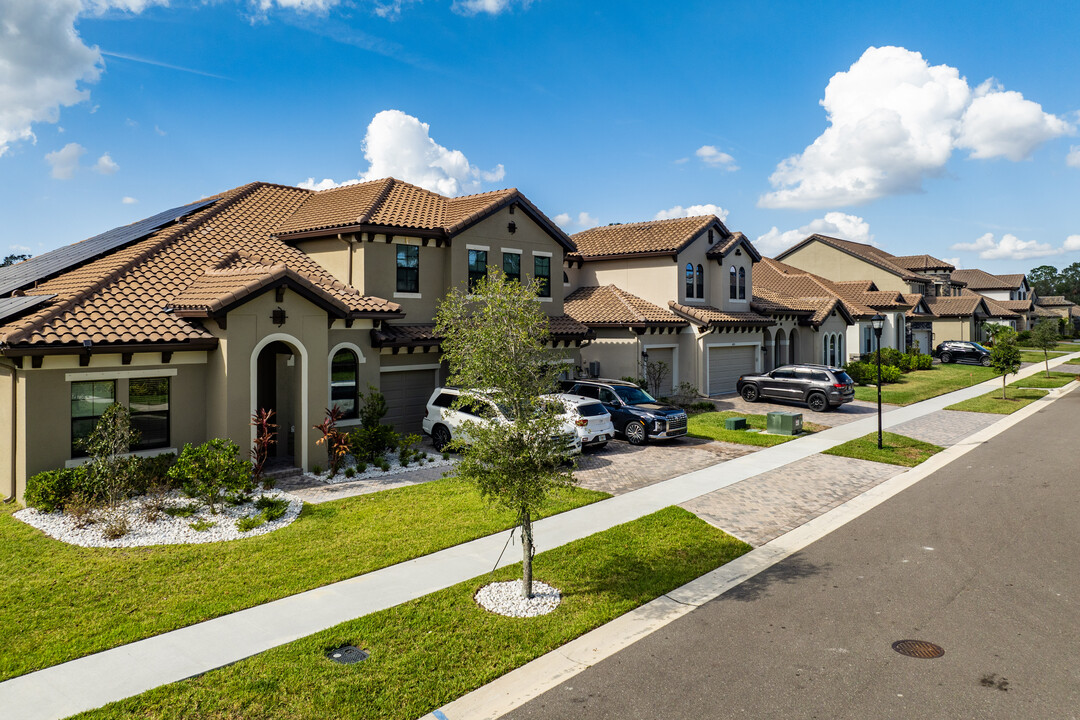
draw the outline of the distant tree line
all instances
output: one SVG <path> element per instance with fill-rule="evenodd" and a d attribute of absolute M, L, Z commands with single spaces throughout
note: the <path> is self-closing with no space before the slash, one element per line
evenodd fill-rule
<path fill-rule="evenodd" d="M 24 254 L 9 254 L 0 261 L 0 267 L 4 267 L 12 265 L 30 258 L 30 255 Z"/>
<path fill-rule="evenodd" d="M 1040 297 L 1051 296 L 1063 296 L 1068 300 L 1080 304 L 1080 262 L 1074 262 L 1060 271 L 1056 267 L 1049 265 L 1042 265 L 1032 269 L 1027 275 L 1028 282 L 1033 287 Z"/>

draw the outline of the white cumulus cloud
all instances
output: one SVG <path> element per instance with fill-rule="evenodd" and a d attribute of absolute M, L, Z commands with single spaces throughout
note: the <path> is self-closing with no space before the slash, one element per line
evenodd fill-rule
<path fill-rule="evenodd" d="M 597 226 L 600 222 L 597 218 L 591 215 L 586 211 L 580 211 L 576 218 L 565 212 L 554 216 L 553 221 L 563 229 L 567 231 L 572 229 L 577 230 L 585 229 Z"/>
<path fill-rule="evenodd" d="M 79 144 L 73 142 L 66 145 L 61 149 L 45 155 L 45 160 L 51 167 L 51 176 L 56 179 L 66 180 L 71 179 L 78 168 L 80 157 L 86 153 L 86 149 Z"/>
<path fill-rule="evenodd" d="M 713 167 L 717 167 L 732 171 L 740 169 L 735 163 L 735 159 L 729 154 L 718 150 L 715 146 L 709 145 L 704 145 L 695 151 L 695 155 L 707 165 Z"/>
<path fill-rule="evenodd" d="M 870 225 L 861 217 L 836 211 L 825 213 L 824 218 L 818 218 L 796 229 L 781 231 L 774 225 L 771 230 L 757 238 L 754 242 L 759 251 L 770 257 L 778 254 L 813 234 L 820 234 L 860 243 L 874 244 L 874 236 L 870 231 Z"/>
<path fill-rule="evenodd" d="M 701 204 L 684 207 L 679 204 L 669 209 L 658 211 L 654 216 L 654 220 L 660 220 L 708 215 L 713 215 L 718 216 L 722 222 L 727 218 L 729 211 L 715 204 Z"/>
<path fill-rule="evenodd" d="M 129 196 L 125 196 L 121 199 L 122 204 L 136 204 L 139 202 L 136 198 Z"/>
<path fill-rule="evenodd" d="M 836 73 L 830 80 L 821 101 L 830 126 L 801 153 L 782 161 L 769 179 L 775 190 L 758 199 L 761 207 L 817 208 L 832 205 L 856 205 L 889 195 L 920 192 L 924 178 L 940 175 L 953 152 L 960 147 L 969 151 L 972 158 L 1004 157 L 1013 160 L 1023 160 L 1044 141 L 1073 131 L 1071 125 L 1014 91 L 1005 91 L 992 79 L 973 90 L 957 69 L 946 65 L 931 66 L 920 54 L 901 47 L 871 47 L 846 71 Z"/>
<path fill-rule="evenodd" d="M 1061 248 L 1054 249 L 1049 243 L 1040 243 L 1033 240 L 1023 241 L 1011 234 L 1004 234 L 999 242 L 993 233 L 986 233 L 970 243 L 959 243 L 952 245 L 949 249 L 973 252 L 977 252 L 981 259 L 992 260 L 1004 259 L 1013 260 L 1019 260 L 1056 255 L 1062 252 Z"/>
<path fill-rule="evenodd" d="M 109 153 L 104 153 L 97 161 L 93 169 L 100 174 L 109 175 L 115 174 L 119 169 L 119 165 L 110 157 Z"/>
<path fill-rule="evenodd" d="M 416 118 L 398 110 L 385 110 L 376 114 L 368 126 L 363 143 L 364 156 L 370 166 L 356 179 L 338 183 L 328 178 L 315 183 L 313 176 L 299 186 L 319 190 L 388 177 L 394 177 L 444 195 L 452 196 L 478 191 L 484 182 L 500 182 L 505 176 L 505 168 L 500 164 L 488 172 L 471 164 L 461 151 L 449 149 L 435 142 L 430 135 L 430 126 Z"/>
<path fill-rule="evenodd" d="M 510 10 L 512 6 L 517 5 L 526 10 L 531 5 L 533 0 L 455 0 L 451 6 L 452 11 L 461 15 L 472 16 L 482 13 L 497 15 Z"/>
<path fill-rule="evenodd" d="M 1080 145 L 1075 146 L 1071 146 L 1066 158 L 1066 164 L 1071 167 L 1080 168 Z"/>
<path fill-rule="evenodd" d="M 1062 249 L 1066 252 L 1073 252 L 1080 251 L 1080 235 L 1071 235 L 1066 238 Z"/>

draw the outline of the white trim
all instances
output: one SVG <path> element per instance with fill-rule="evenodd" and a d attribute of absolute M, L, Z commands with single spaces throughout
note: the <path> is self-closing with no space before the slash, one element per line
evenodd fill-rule
<path fill-rule="evenodd" d="M 437 370 L 441 368 L 441 363 L 434 363 L 432 364 L 413 365 L 401 366 L 396 366 L 380 368 L 380 373 L 399 372 L 417 370 Z"/>
<path fill-rule="evenodd" d="M 419 293 L 400 292 L 394 291 L 392 298 L 409 299 L 421 299 L 423 294 Z"/>
<path fill-rule="evenodd" d="M 537 297 L 538 302 L 553 302 L 553 298 L 549 297 Z"/>
<path fill-rule="evenodd" d="M 301 467 L 306 471 L 308 467 L 308 445 L 307 441 L 309 421 L 308 412 L 309 373 L 310 369 L 308 353 L 304 345 L 294 336 L 283 333 L 271 333 L 258 342 L 252 351 L 249 363 L 249 419 L 257 412 L 257 401 L 258 357 L 263 348 L 275 341 L 282 341 L 292 346 L 299 351 L 301 358 L 301 383 L 300 424 L 301 432 L 297 432 L 294 443 L 300 443 L 301 459 Z M 254 444 L 256 429 L 253 425 L 250 430 L 249 446 Z"/>
<path fill-rule="evenodd" d="M 366 363 L 366 358 L 360 348 L 356 345 L 350 342 L 340 342 L 331 349 L 328 355 L 328 377 L 331 369 L 333 356 L 341 349 L 348 349 L 354 352 L 357 356 L 359 365 Z"/>
<path fill-rule="evenodd" d="M 552 253 L 547 251 L 543 251 L 533 250 L 532 253 L 533 256 L 553 257 Z"/>
<path fill-rule="evenodd" d="M 147 458 L 169 453 L 179 454 L 177 448 L 173 447 L 166 447 L 164 448 L 156 448 L 130 452 L 118 455 L 115 457 L 140 457 Z M 81 466 L 89 462 L 92 458 L 88 456 L 84 457 L 73 458 L 65 461 L 65 468 L 73 468 Z"/>
<path fill-rule="evenodd" d="M 121 379 L 155 377 L 173 377 L 177 375 L 177 368 L 162 368 L 160 369 L 124 370 L 93 372 L 74 372 L 65 374 L 65 382 Z"/>
<path fill-rule="evenodd" d="M 704 304 L 706 299 L 702 298 L 696 298 L 686 297 L 684 300 L 685 303 L 690 304 L 695 303 Z"/>
<path fill-rule="evenodd" d="M 745 299 L 730 299 L 729 297 L 729 302 L 734 303 L 744 304 L 749 302 L 749 300 Z"/>
<path fill-rule="evenodd" d="M 490 246 L 479 245 L 471 244 L 466 244 L 465 249 L 469 250 L 490 251 Z"/>
<path fill-rule="evenodd" d="M 500 248 L 501 252 L 505 254 L 515 254 L 522 255 L 524 250 L 518 249 L 508 248 Z"/>

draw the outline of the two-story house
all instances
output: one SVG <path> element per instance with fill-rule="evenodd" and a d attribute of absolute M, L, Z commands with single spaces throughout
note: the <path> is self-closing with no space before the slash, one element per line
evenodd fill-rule
<path fill-rule="evenodd" d="M 993 321 L 1010 325 L 1018 331 L 1028 330 L 1037 321 L 1032 290 L 1028 284 L 1024 274 L 995 275 L 979 269 L 957 269 L 951 273 L 954 279 L 966 283 L 968 290 L 978 294 L 989 300 L 988 305 L 992 315 L 1000 316 Z M 1008 313 L 1015 314 L 1015 318 L 1007 317 Z"/>
<path fill-rule="evenodd" d="M 451 199 L 390 178 L 321 192 L 264 183 L 252 183 L 39 256 L 0 271 L 0 459 L 0 493 L 21 498 L 29 474 L 82 461 L 79 440 L 87 436 L 106 407 L 116 401 L 128 407 L 141 439 L 132 450 L 153 455 L 217 437 L 231 438 L 245 452 L 253 438 L 252 415 L 258 408 L 274 408 L 279 426 L 278 452 L 305 469 L 326 462 L 315 425 L 333 404 L 355 419 L 360 395 L 373 385 L 387 395 L 391 420 L 402 431 L 416 428 L 427 396 L 445 374 L 432 324 L 436 301 L 452 287 L 465 287 L 495 265 L 512 277 L 541 279 L 544 289 L 540 300 L 551 319 L 551 343 L 569 347 L 572 358 L 591 331 L 563 313 L 564 285 L 558 276 L 571 241 L 516 189 Z"/>

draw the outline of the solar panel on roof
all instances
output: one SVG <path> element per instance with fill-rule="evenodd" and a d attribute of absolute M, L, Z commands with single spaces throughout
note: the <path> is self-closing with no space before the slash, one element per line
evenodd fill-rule
<path fill-rule="evenodd" d="M 16 290 L 26 288 L 100 256 L 148 236 L 159 229 L 217 201 L 205 200 L 170 209 L 136 222 L 110 230 L 80 242 L 51 251 L 14 265 L 0 268 L 0 296 L 7 295 Z"/>
<path fill-rule="evenodd" d="M 0 298 L 0 325 L 8 319 L 18 315 L 56 297 L 55 295 L 32 295 L 7 298 Z"/>

